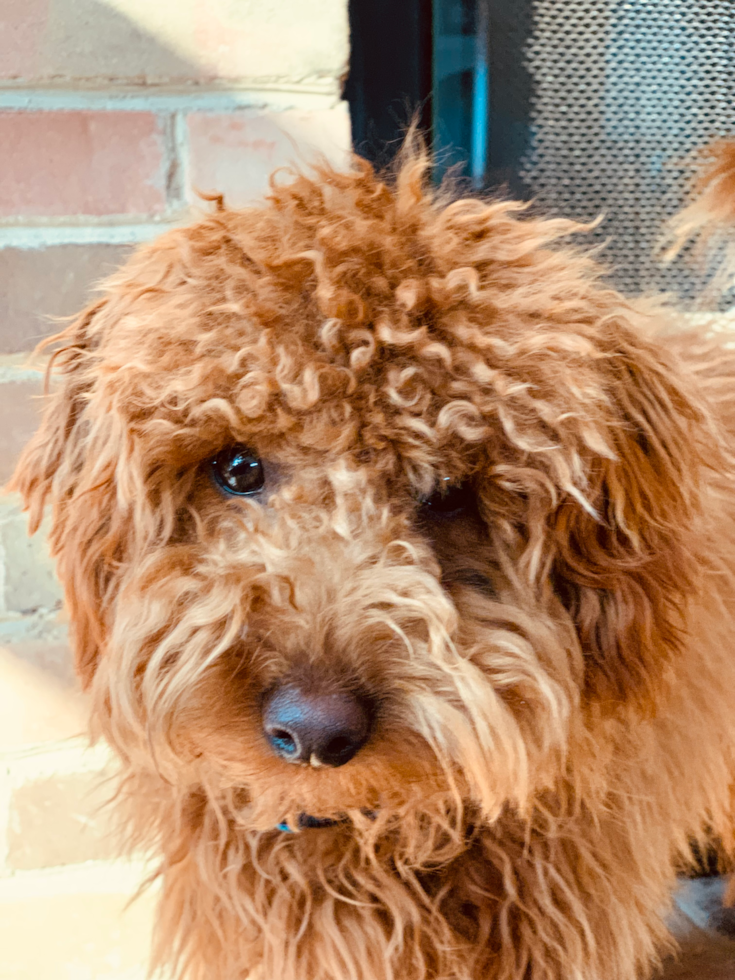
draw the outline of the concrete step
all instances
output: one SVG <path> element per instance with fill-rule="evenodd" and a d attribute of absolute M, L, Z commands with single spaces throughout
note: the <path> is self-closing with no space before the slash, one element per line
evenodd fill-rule
<path fill-rule="evenodd" d="M 74 867 L 22 873 L 0 880 L 0 973 L 2 980 L 145 980 L 156 897 L 154 889 L 131 902 L 147 870 L 143 865 L 126 862 L 100 862 Z"/>
<path fill-rule="evenodd" d="M 9 678 L 13 683 L 13 697 L 21 697 L 30 715 L 47 710 L 46 727 L 25 724 L 24 734 L 42 740 L 0 751 L 0 979 L 5 980 L 145 980 L 155 904 L 155 890 L 131 901 L 152 869 L 141 860 L 122 860 L 110 802 L 111 759 L 104 746 L 89 747 L 86 736 L 53 739 L 65 726 L 79 728 L 86 714 L 81 703 L 61 721 L 56 715 L 65 685 L 61 679 L 51 691 L 32 674 L 17 685 L 19 670 L 7 671 L 7 661 L 0 660 L 0 691 L 4 692 Z M 40 661 L 41 641 L 36 641 L 36 666 Z"/>

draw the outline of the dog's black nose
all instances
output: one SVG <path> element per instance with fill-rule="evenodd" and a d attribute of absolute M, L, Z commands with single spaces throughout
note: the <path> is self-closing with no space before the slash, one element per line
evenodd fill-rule
<path fill-rule="evenodd" d="M 370 734 L 371 718 L 370 706 L 365 699 L 349 692 L 327 693 L 307 691 L 295 685 L 286 685 L 276 689 L 267 696 L 263 708 L 263 725 L 266 737 L 276 754 L 286 761 L 311 765 L 337 767 L 349 762 L 365 744 Z"/>

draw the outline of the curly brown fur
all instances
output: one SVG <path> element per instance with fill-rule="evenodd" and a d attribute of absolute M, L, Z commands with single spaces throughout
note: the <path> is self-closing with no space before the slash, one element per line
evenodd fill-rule
<path fill-rule="evenodd" d="M 692 837 L 730 830 L 728 793 L 735 737 L 733 631 L 735 584 L 733 353 L 691 334 L 667 340 L 675 315 L 651 302 L 628 302 L 601 281 L 593 260 L 569 244 L 573 223 L 529 217 L 518 203 L 448 199 L 427 184 L 428 161 L 414 151 L 389 186 L 358 160 L 346 174 L 327 168 L 274 187 L 263 207 L 219 211 L 142 249 L 107 285 L 103 296 L 58 337 L 57 388 L 14 477 L 37 529 L 46 504 L 52 508 L 51 541 L 73 619 L 78 673 L 91 693 L 95 725 L 120 756 L 130 835 L 160 854 L 163 887 L 156 957 L 192 980 L 630 980 L 649 975 L 670 943 L 664 921 L 676 869 Z M 262 732 L 260 697 L 296 672 L 369 693 L 378 708 L 371 739 L 349 764 L 333 769 L 289 766 L 273 754 Z M 228 497 L 209 479 L 210 461 L 225 447 L 240 442 L 264 459 L 267 488 L 256 499 Z M 444 482 L 465 487 L 465 507 L 444 518 L 422 503 Z M 276 827 L 305 813 L 337 823 L 289 834 Z"/>

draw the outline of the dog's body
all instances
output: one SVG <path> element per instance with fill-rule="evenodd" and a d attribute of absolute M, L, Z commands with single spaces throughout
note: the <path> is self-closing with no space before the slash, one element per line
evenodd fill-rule
<path fill-rule="evenodd" d="M 572 225 L 524 217 L 514 204 L 432 200 L 424 184 L 425 160 L 409 156 L 391 190 L 362 165 L 277 187 L 263 208 L 218 212 L 141 250 L 62 337 L 59 386 L 15 477 L 37 527 L 46 502 L 53 506 L 51 539 L 73 619 L 79 673 L 92 694 L 95 723 L 122 759 L 130 837 L 160 851 L 163 886 L 158 955 L 194 980 L 632 980 L 648 976 L 668 942 L 664 922 L 674 877 L 693 837 L 731 834 L 729 786 L 735 749 L 735 461 L 735 355 L 697 334 L 672 336 L 674 313 L 651 303 L 626 301 L 600 281 L 594 262 L 565 243 Z"/>

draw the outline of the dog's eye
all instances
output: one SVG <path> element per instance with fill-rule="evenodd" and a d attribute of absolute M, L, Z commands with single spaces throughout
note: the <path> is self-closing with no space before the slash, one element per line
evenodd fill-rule
<path fill-rule="evenodd" d="M 227 448 L 220 452 L 212 461 L 212 473 L 217 484 L 229 494 L 246 496 L 257 493 L 262 490 L 265 482 L 263 467 L 259 458 L 245 446 L 239 444 Z"/>
<path fill-rule="evenodd" d="M 448 478 L 443 478 L 432 495 L 421 502 L 422 509 L 425 514 L 440 517 L 450 517 L 470 509 L 474 506 L 474 497 L 471 487 L 466 484 L 451 485 Z"/>

